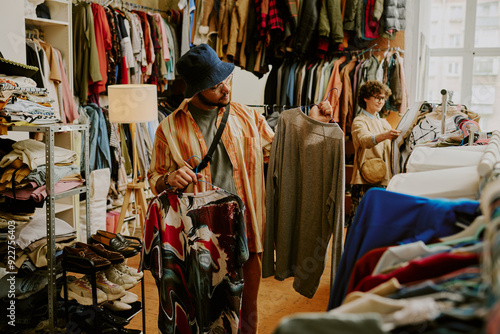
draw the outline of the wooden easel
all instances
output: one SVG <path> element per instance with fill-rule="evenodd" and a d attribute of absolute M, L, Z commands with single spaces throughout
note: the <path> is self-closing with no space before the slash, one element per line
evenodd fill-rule
<path fill-rule="evenodd" d="M 147 208 L 147 203 L 145 194 L 144 190 L 145 186 L 144 182 L 138 182 L 137 177 L 137 158 L 136 135 L 136 127 L 135 123 L 130 123 L 129 125 L 132 138 L 133 152 L 133 179 L 132 183 L 128 183 L 118 223 L 115 229 L 115 233 L 121 233 L 122 227 L 126 214 L 132 193 L 134 194 L 134 198 L 140 221 L 141 227 L 141 235 L 144 228 L 144 222 L 146 218 Z"/>

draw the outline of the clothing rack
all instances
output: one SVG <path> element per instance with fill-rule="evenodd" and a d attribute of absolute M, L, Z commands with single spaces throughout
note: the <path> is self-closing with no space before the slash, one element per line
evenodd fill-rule
<path fill-rule="evenodd" d="M 259 105 L 245 105 L 251 108 L 262 108 L 264 109 L 264 113 L 266 116 L 271 114 L 274 112 L 281 112 L 288 109 L 295 108 L 297 108 L 296 107 L 284 105 L 279 105 L 275 104 L 271 105 L 266 104 L 263 104 Z"/>
<path fill-rule="evenodd" d="M 357 50 L 340 50 L 334 53 L 337 54 L 343 54 L 348 53 L 353 54 L 357 54 L 358 57 L 368 51 L 375 52 L 392 51 L 396 51 L 404 54 L 405 52 L 404 50 L 398 47 L 375 48 L 374 47 L 378 45 L 376 44 L 373 45 L 365 49 Z"/>
<path fill-rule="evenodd" d="M 481 178 L 485 178 L 490 175 L 494 168 L 498 168 L 497 164 L 500 162 L 500 131 L 496 130 L 492 132 L 491 137 L 481 158 L 478 165 L 478 173 Z"/>
<path fill-rule="evenodd" d="M 45 36 L 45 32 L 39 29 L 35 28 L 36 29 L 27 29 L 25 30 L 26 38 L 29 39 L 35 38 L 37 39 L 41 39 L 43 40 Z"/>
<path fill-rule="evenodd" d="M 167 13 L 167 11 L 162 10 L 155 8 L 150 7 L 137 4 L 124 1 L 120 0 L 105 0 L 106 4 L 102 6 L 106 6 L 114 2 L 115 3 L 119 4 L 120 8 L 124 8 L 124 4 L 129 10 L 137 9 L 141 9 L 158 12 Z"/>

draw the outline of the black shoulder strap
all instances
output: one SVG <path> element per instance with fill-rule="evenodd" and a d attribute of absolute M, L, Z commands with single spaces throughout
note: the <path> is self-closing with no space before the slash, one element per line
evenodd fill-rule
<path fill-rule="evenodd" d="M 194 172 L 198 172 L 198 173 L 202 170 L 207 167 L 208 164 L 211 160 L 217 146 L 219 142 L 223 132 L 226 125 L 229 114 L 230 104 L 228 104 L 225 109 L 225 111 L 221 120 L 221 122 L 218 128 L 215 136 L 207 153 L 199 165 L 194 168 L 193 169 Z"/>

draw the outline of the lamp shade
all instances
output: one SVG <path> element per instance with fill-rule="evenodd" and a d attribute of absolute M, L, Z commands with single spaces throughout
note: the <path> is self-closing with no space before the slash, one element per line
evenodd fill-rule
<path fill-rule="evenodd" d="M 148 122 L 157 119 L 158 115 L 157 98 L 157 86 L 149 84 L 124 84 L 122 85 L 112 85 L 108 86 L 109 118 L 111 122 L 118 123 L 133 123 Z"/>

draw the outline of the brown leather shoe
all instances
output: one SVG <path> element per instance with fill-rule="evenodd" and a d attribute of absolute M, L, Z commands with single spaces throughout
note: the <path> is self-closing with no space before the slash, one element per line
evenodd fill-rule
<path fill-rule="evenodd" d="M 112 251 L 121 253 L 125 257 L 130 257 L 138 254 L 138 250 L 123 243 L 117 238 L 107 238 L 103 236 L 98 234 L 91 235 L 91 243 L 99 243 L 103 245 L 107 249 Z"/>
<path fill-rule="evenodd" d="M 124 236 L 119 233 L 115 233 L 103 230 L 98 230 L 96 235 L 101 235 L 109 239 L 116 238 L 124 244 L 130 247 L 132 247 L 138 250 L 139 252 L 142 248 L 142 246 L 140 241 L 136 240 L 137 238 L 132 237 L 128 236 Z"/>
<path fill-rule="evenodd" d="M 99 256 L 100 256 L 110 261 L 111 263 L 116 264 L 124 261 L 124 256 L 120 253 L 107 250 L 103 245 L 99 244 L 86 244 L 81 242 L 77 242 L 75 246 L 75 248 L 88 248 L 93 252 Z"/>
<path fill-rule="evenodd" d="M 94 268 L 98 269 L 102 269 L 111 265 L 110 261 L 98 255 L 92 251 L 88 248 L 75 248 L 67 246 L 63 250 L 63 261 L 70 265 L 74 265 L 80 268 L 88 269 L 92 268 L 92 263 Z M 88 261 L 82 260 L 80 260 L 77 258 L 89 260 Z M 91 263 L 89 261 L 93 261 Z"/>

